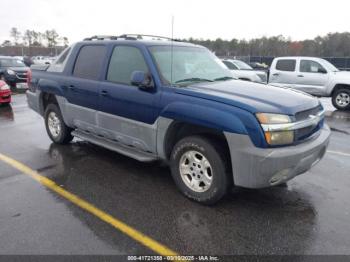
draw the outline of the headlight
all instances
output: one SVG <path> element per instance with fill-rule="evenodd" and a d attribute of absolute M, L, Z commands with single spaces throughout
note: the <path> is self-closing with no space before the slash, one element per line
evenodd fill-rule
<path fill-rule="evenodd" d="M 13 70 L 9 69 L 8 68 L 7 73 L 10 75 L 15 75 L 15 72 Z"/>
<path fill-rule="evenodd" d="M 284 145 L 293 143 L 294 139 L 294 131 L 290 130 L 291 131 L 272 131 L 264 130 L 265 137 L 266 141 L 269 145 Z M 267 126 L 272 125 L 270 126 L 281 124 L 291 123 L 292 119 L 287 115 L 277 114 L 261 113 L 257 113 L 256 116 L 262 126 Z"/>
<path fill-rule="evenodd" d="M 6 84 L 2 86 L 0 86 L 0 91 L 10 90 L 8 89 L 10 89 L 8 85 Z"/>

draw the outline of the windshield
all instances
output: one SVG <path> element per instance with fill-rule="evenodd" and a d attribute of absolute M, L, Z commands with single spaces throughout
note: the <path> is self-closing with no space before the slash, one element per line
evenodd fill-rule
<path fill-rule="evenodd" d="M 196 47 L 164 46 L 152 46 L 150 50 L 159 70 L 164 82 L 167 84 L 184 85 L 188 85 L 193 82 L 202 82 L 223 81 L 233 79 L 232 73 L 230 71 L 221 61 L 221 60 L 205 48 Z"/>
<path fill-rule="evenodd" d="M 0 63 L 1 67 L 25 67 L 25 65 L 21 60 L 15 59 L 0 59 Z"/>
<path fill-rule="evenodd" d="M 338 69 L 332 64 L 326 60 L 322 59 L 323 65 L 326 69 L 332 71 L 332 72 L 336 72 L 340 70 Z"/>
<path fill-rule="evenodd" d="M 239 60 L 234 60 L 234 64 L 241 70 L 252 70 L 253 68 L 244 62 Z"/>

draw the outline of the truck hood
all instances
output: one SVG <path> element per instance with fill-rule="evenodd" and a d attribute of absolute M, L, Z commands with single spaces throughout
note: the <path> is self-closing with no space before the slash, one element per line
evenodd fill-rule
<path fill-rule="evenodd" d="M 318 99 L 302 92 L 280 87 L 276 87 L 267 85 L 237 80 L 229 80 L 231 81 L 209 82 L 195 84 L 182 88 L 176 88 L 176 92 L 186 95 L 206 99 L 223 103 L 244 109 L 254 114 L 258 112 L 275 113 L 293 115 L 298 112 L 313 108 L 319 105 Z"/>

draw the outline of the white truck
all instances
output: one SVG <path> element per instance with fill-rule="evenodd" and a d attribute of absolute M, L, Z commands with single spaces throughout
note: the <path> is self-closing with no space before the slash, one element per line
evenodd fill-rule
<path fill-rule="evenodd" d="M 269 73 L 268 82 L 271 85 L 291 88 L 305 92 L 320 97 L 332 97 L 332 103 L 338 110 L 346 110 L 350 109 L 350 72 L 338 70 L 336 67 L 326 60 L 320 58 L 310 57 L 279 57 L 274 59 L 271 65 Z"/>

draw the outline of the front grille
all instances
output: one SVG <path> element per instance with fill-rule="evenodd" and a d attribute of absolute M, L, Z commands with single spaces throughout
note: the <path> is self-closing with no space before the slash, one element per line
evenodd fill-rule
<path fill-rule="evenodd" d="M 296 130 L 295 131 L 295 139 L 296 141 L 300 141 L 305 139 L 309 137 L 313 134 L 319 130 L 319 125 L 317 126 L 311 126 L 303 128 Z"/>
<path fill-rule="evenodd" d="M 296 121 L 301 121 L 306 119 L 309 118 L 309 115 L 316 115 L 324 108 L 322 108 L 321 104 L 317 106 L 317 107 L 303 111 L 296 113 L 295 117 L 296 119 Z"/>
<path fill-rule="evenodd" d="M 16 73 L 17 78 L 20 79 L 26 79 L 27 77 L 27 73 L 25 72 L 21 73 Z"/>
<path fill-rule="evenodd" d="M 299 129 L 295 130 L 295 141 L 301 141 L 311 136 L 315 133 L 322 127 L 323 123 L 324 120 L 321 120 L 316 126 L 314 125 L 309 126 Z M 310 115 L 317 115 L 321 110 L 322 112 L 323 108 L 321 104 L 320 105 L 314 108 L 296 113 L 295 117 L 296 121 L 302 121 L 308 119 Z"/>

